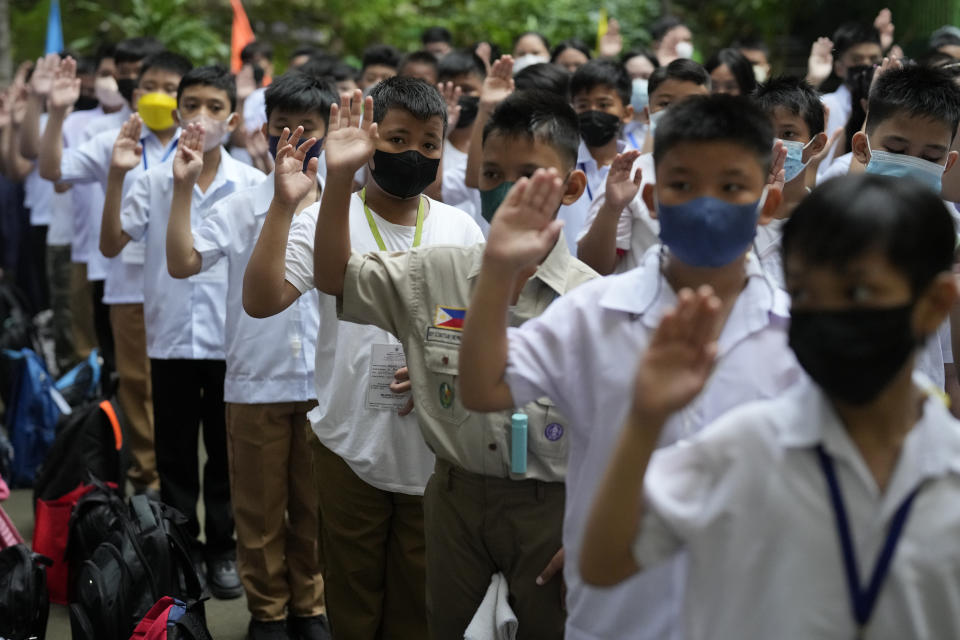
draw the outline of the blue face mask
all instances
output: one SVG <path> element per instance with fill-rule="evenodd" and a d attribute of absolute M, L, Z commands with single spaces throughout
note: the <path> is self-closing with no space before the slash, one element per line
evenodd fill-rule
<path fill-rule="evenodd" d="M 656 204 L 660 226 L 659 238 L 680 261 L 694 267 L 717 268 L 731 263 L 746 251 L 755 237 L 758 218 L 766 197 L 766 188 L 759 201 L 746 204 L 734 204 L 712 197 L 702 197 L 677 205 Z"/>
<path fill-rule="evenodd" d="M 310 158 L 319 157 L 322 151 L 324 138 L 320 138 L 306 153 L 303 164 L 303 171 L 306 172 Z M 280 136 L 269 136 L 268 141 L 268 146 L 271 157 L 276 158 Z M 301 144 L 303 141 L 301 138 Z"/>
<path fill-rule="evenodd" d="M 868 173 L 896 177 L 909 177 L 930 187 L 935 193 L 940 194 L 942 189 L 942 176 L 945 170 L 945 166 L 916 157 L 904 154 L 898 154 L 880 150 L 875 151 L 871 149 L 868 138 L 868 149 L 871 155 L 865 170 Z"/>
<path fill-rule="evenodd" d="M 641 112 L 645 106 L 646 107 L 649 101 L 648 88 L 648 79 L 636 78 L 632 82 L 631 104 L 635 112 Z"/>
<path fill-rule="evenodd" d="M 793 180 L 803 172 L 809 162 L 803 162 L 803 153 L 814 140 L 809 141 L 805 146 L 802 142 L 794 141 L 788 141 L 780 139 L 787 152 L 787 156 L 784 164 L 785 182 L 789 182 Z"/>

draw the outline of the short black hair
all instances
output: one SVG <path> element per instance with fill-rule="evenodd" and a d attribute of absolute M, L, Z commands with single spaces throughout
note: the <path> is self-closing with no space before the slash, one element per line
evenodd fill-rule
<path fill-rule="evenodd" d="M 444 136 L 447 128 L 447 113 L 445 100 L 437 89 L 430 84 L 420 79 L 402 76 L 395 76 L 377 83 L 371 90 L 370 95 L 373 99 L 374 108 L 373 119 L 374 123 L 380 123 L 391 109 L 403 109 L 419 120 L 426 121 L 435 116 L 440 117 L 442 121 Z"/>
<path fill-rule="evenodd" d="M 374 65 L 380 65 L 390 67 L 395 69 L 399 68 L 401 56 L 397 49 L 389 45 L 381 44 L 369 46 L 364 52 L 362 58 L 362 69 L 364 70 L 368 67 Z"/>
<path fill-rule="evenodd" d="M 753 92 L 756 87 L 756 77 L 753 71 L 752 63 L 737 48 L 725 48 L 716 52 L 709 58 L 704 67 L 708 74 L 720 66 L 726 66 L 734 77 L 742 95 L 748 95 Z"/>
<path fill-rule="evenodd" d="M 168 51 L 161 51 L 161 52 L 150 56 L 143 60 L 138 77 L 138 83 L 149 70 L 158 70 L 175 74 L 182 78 L 194 68 L 189 59 L 181 55 Z"/>
<path fill-rule="evenodd" d="M 635 47 L 622 54 L 620 59 L 622 64 L 625 66 L 628 61 L 636 57 L 642 57 L 648 60 L 652 65 L 655 70 L 661 66 L 655 54 L 649 49 L 641 47 Z"/>
<path fill-rule="evenodd" d="M 550 50 L 550 45 L 549 41 L 545 35 L 539 32 L 530 30 L 532 31 L 526 31 L 520 34 L 514 38 L 513 45 L 516 46 L 520 39 L 524 38 L 526 36 L 531 35 L 535 36 L 540 39 L 543 44 L 545 49 L 548 51 Z"/>
<path fill-rule="evenodd" d="M 452 33 L 447 29 L 440 26 L 432 26 L 424 30 L 421 35 L 421 41 L 423 45 L 439 42 L 448 43 L 448 44 L 452 43 Z"/>
<path fill-rule="evenodd" d="M 570 81 L 570 96 L 575 97 L 584 92 L 589 92 L 598 86 L 612 89 L 616 92 L 624 106 L 630 105 L 632 90 L 632 82 L 620 63 L 610 60 L 591 60 L 577 69 L 573 74 Z"/>
<path fill-rule="evenodd" d="M 98 69 L 104 59 L 115 59 L 116 45 L 105 41 L 98 46 L 94 55 L 95 64 Z"/>
<path fill-rule="evenodd" d="M 348 80 L 356 80 L 358 72 L 353 66 L 341 61 L 333 65 L 329 75 L 333 78 L 335 82 L 340 82 Z"/>
<path fill-rule="evenodd" d="M 519 91 L 528 90 L 538 90 L 551 92 L 569 101 L 571 73 L 564 68 L 551 63 L 538 63 L 524 68 L 514 76 L 515 89 Z"/>
<path fill-rule="evenodd" d="M 301 65 L 297 67 L 291 67 L 290 70 L 296 70 L 319 78 L 330 76 L 333 68 L 336 62 L 324 57 L 310 57 Z"/>
<path fill-rule="evenodd" d="M 93 75 L 96 73 L 98 65 L 95 57 L 84 56 L 77 59 L 76 76 L 82 76 Z"/>
<path fill-rule="evenodd" d="M 583 41 L 578 38 L 570 38 L 555 45 L 551 52 L 551 62 L 556 62 L 556 60 L 566 49 L 574 49 L 584 54 L 588 60 L 592 59 L 592 55 L 590 49 Z"/>
<path fill-rule="evenodd" d="M 957 59 L 950 55 L 942 52 L 935 48 L 933 48 L 926 51 L 915 59 L 918 64 L 929 67 L 943 67 L 957 62 Z"/>
<path fill-rule="evenodd" d="M 866 128 L 868 134 L 872 133 L 880 123 L 898 114 L 902 114 L 942 122 L 950 131 L 952 139 L 960 122 L 960 90 L 954 82 L 950 74 L 941 69 L 924 67 L 917 65 L 909 65 L 899 69 L 892 69 L 879 76 L 870 92 Z"/>
<path fill-rule="evenodd" d="M 165 47 L 158 41 L 151 37 L 136 37 L 123 40 L 118 42 L 114 50 L 114 59 L 117 64 L 133 62 L 139 62 L 164 51 Z"/>
<path fill-rule="evenodd" d="M 438 70 L 438 61 L 435 55 L 428 51 L 424 50 L 420 50 L 418 51 L 412 52 L 403 57 L 398 69 L 401 69 L 408 64 L 413 63 L 418 63 L 430 66 L 435 70 Z"/>
<path fill-rule="evenodd" d="M 774 134 L 772 124 L 766 113 L 746 97 L 719 94 L 704 96 L 695 96 L 672 105 L 658 124 L 654 133 L 654 161 L 657 166 L 667 152 L 681 143 L 732 142 L 754 153 L 766 172 L 770 169 Z"/>
<path fill-rule="evenodd" d="M 439 61 L 438 68 L 438 76 L 440 81 L 446 81 L 459 76 L 467 74 L 474 74 L 482 78 L 486 78 L 486 68 L 482 60 L 471 50 L 452 50 Z"/>
<path fill-rule="evenodd" d="M 868 174 L 851 174 L 829 180 L 818 186 L 795 209 L 783 229 L 782 249 L 785 260 L 794 255 L 800 257 L 806 265 L 825 265 L 839 269 L 868 252 L 879 251 L 910 282 L 914 296 L 922 293 L 940 273 L 950 271 L 953 261 L 956 236 L 953 219 L 938 194 L 919 182 L 892 177 Z"/>
<path fill-rule="evenodd" d="M 807 126 L 811 137 L 815 136 L 824 131 L 825 125 L 823 106 L 818 93 L 812 86 L 803 79 L 795 76 L 777 76 L 758 86 L 752 96 L 755 103 L 768 115 L 772 115 L 775 108 L 780 107 L 803 119 Z"/>
<path fill-rule="evenodd" d="M 227 95 L 231 112 L 236 109 L 236 84 L 233 74 L 225 67 L 221 65 L 211 65 L 193 68 L 183 75 L 177 90 L 177 99 L 178 105 L 184 91 L 191 86 L 206 86 L 224 91 Z"/>
<path fill-rule="evenodd" d="M 670 79 L 678 81 L 687 82 L 706 87 L 709 89 L 711 85 L 710 76 L 704 67 L 695 61 L 681 58 L 673 61 L 667 65 L 658 67 L 651 75 L 648 82 L 648 95 L 652 95 L 663 82 Z"/>
<path fill-rule="evenodd" d="M 754 36 L 746 36 L 735 41 L 731 46 L 739 50 L 760 51 L 766 56 L 769 57 L 769 48 L 765 42 L 761 38 Z"/>
<path fill-rule="evenodd" d="M 577 115 L 567 100 L 557 93 L 535 90 L 527 90 L 514 92 L 498 105 L 484 127 L 481 137 L 484 143 L 491 134 L 498 133 L 506 136 L 521 137 L 545 143 L 554 148 L 566 164 L 566 168 L 572 170 L 576 165 L 580 142 L 579 121 Z"/>
<path fill-rule="evenodd" d="M 331 106 L 340 100 L 336 88 L 328 79 L 315 76 L 299 70 L 292 70 L 275 79 L 267 89 L 264 96 L 267 119 L 277 109 L 290 113 L 320 113 L 326 126 L 329 122 L 329 115 Z"/>
<path fill-rule="evenodd" d="M 301 56 L 314 57 L 318 55 L 328 55 L 321 48 L 311 45 L 300 45 L 293 50 L 290 54 L 288 60 Z"/>
<path fill-rule="evenodd" d="M 834 53 L 835 58 L 839 57 L 852 47 L 857 45 L 866 43 L 881 44 L 880 35 L 877 29 L 872 25 L 864 24 L 856 22 L 848 22 L 839 26 L 833 35 Z"/>
<path fill-rule="evenodd" d="M 675 16 L 671 15 L 665 15 L 654 21 L 649 27 L 649 31 L 652 41 L 657 42 L 661 41 L 666 34 L 673 29 L 678 27 L 685 26 L 685 23 Z"/>
<path fill-rule="evenodd" d="M 252 63 L 256 58 L 261 57 L 266 59 L 272 62 L 274 51 L 272 45 L 264 41 L 254 40 L 243 47 L 240 53 L 241 62 L 245 64 Z"/>

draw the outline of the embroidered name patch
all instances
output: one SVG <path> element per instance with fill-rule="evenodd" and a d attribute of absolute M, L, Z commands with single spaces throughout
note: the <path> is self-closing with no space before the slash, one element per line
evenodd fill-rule
<path fill-rule="evenodd" d="M 461 330 L 441 328 L 437 327 L 428 327 L 426 333 L 426 340 L 429 342 L 435 342 L 458 347 L 462 339 L 462 334 Z"/>

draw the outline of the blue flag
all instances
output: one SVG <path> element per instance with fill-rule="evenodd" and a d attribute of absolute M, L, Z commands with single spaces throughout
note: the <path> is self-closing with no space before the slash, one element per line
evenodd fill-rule
<path fill-rule="evenodd" d="M 45 54 L 56 53 L 60 53 L 64 48 L 64 44 L 62 27 L 59 0 L 51 0 L 51 4 L 48 16 L 45 50 Z"/>

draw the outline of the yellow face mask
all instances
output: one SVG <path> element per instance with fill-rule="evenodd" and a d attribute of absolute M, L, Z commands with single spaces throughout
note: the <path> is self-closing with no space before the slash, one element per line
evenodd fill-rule
<path fill-rule="evenodd" d="M 178 107 L 176 99 L 163 92 L 153 92 L 141 96 L 138 101 L 137 110 L 145 125 L 153 131 L 162 131 L 173 127 L 175 123 L 171 112 Z"/>

